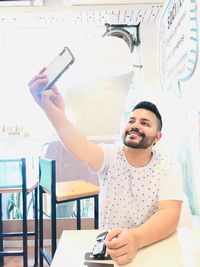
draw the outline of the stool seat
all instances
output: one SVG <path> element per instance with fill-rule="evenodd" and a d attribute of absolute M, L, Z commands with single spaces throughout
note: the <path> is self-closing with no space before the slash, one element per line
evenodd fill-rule
<path fill-rule="evenodd" d="M 99 187 L 95 185 L 90 183 L 83 180 L 75 180 L 71 181 L 61 182 L 56 183 L 56 200 L 59 201 L 67 200 L 71 200 L 82 197 L 97 195 L 99 192 Z"/>
<path fill-rule="evenodd" d="M 20 193 L 22 192 L 22 188 L 21 185 L 1 185 L 0 192 L 1 193 Z M 39 180 L 37 179 L 29 179 L 31 180 L 27 181 L 26 188 L 26 192 L 28 193 L 32 192 L 35 188 L 37 188 L 39 184 Z"/>

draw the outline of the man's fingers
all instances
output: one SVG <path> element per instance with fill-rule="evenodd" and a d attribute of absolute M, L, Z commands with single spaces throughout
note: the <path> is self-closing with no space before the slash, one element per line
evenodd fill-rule
<path fill-rule="evenodd" d="M 38 80 L 41 79 L 47 78 L 46 74 L 42 73 L 40 73 L 36 75 L 28 82 L 28 86 L 32 86 L 33 83 Z"/>
<path fill-rule="evenodd" d="M 120 228 L 116 228 L 118 229 L 115 229 L 109 232 L 106 238 L 106 241 L 110 241 L 113 240 L 113 239 L 118 237 L 118 236 L 122 231 L 122 229 Z"/>
<path fill-rule="evenodd" d="M 30 92 L 34 95 L 37 94 L 41 94 L 41 91 L 43 87 L 48 81 L 48 79 L 46 78 L 42 78 L 44 79 L 37 79 L 31 84 L 29 88 Z"/>
<path fill-rule="evenodd" d="M 111 256 L 112 258 L 116 258 L 126 253 L 126 249 L 124 245 L 123 247 L 121 247 L 117 249 L 111 249 L 107 247 L 106 250 L 107 254 Z"/>
<path fill-rule="evenodd" d="M 54 91 L 52 90 L 44 90 L 46 91 L 42 92 L 41 97 L 41 99 L 45 101 L 46 100 L 52 97 L 55 97 L 56 95 Z"/>
<path fill-rule="evenodd" d="M 126 245 L 127 243 L 126 237 L 125 239 L 122 234 L 123 230 L 123 229 L 118 228 L 120 229 L 115 229 L 110 232 L 107 237 L 105 242 L 106 246 L 110 249 L 117 249 L 122 247 Z"/>
<path fill-rule="evenodd" d="M 42 74 L 46 69 L 46 67 L 43 67 L 39 72 L 39 74 Z"/>

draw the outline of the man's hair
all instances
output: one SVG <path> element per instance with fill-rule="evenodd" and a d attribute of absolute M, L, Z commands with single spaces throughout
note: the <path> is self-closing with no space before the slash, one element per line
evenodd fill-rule
<path fill-rule="evenodd" d="M 155 115 L 157 118 L 159 122 L 159 130 L 161 131 L 163 123 L 162 122 L 162 118 L 160 113 L 156 105 L 150 102 L 146 101 L 141 101 L 143 102 L 140 102 L 137 104 L 136 105 L 133 109 L 132 111 L 136 110 L 137 109 L 145 109 L 150 111 L 155 114 Z"/>

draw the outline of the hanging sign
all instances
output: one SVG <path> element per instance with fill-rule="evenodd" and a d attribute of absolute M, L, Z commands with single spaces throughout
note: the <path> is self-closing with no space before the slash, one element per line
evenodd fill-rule
<path fill-rule="evenodd" d="M 197 40 L 197 4 L 195 0 L 169 0 L 163 8 L 160 21 L 159 38 L 159 68 L 161 85 L 163 89 L 172 89 L 173 86 L 178 83 L 186 80 L 190 78 L 194 72 L 197 60 L 197 51 L 198 47 Z"/>

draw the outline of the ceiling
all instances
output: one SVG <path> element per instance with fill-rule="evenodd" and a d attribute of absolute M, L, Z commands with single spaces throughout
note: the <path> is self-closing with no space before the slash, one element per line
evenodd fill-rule
<path fill-rule="evenodd" d="M 69 4 L 64 4 L 63 0 L 44 0 L 44 6 L 14 7 L 0 7 L 0 27 L 4 26 L 15 25 L 25 27 L 49 26 L 72 25 L 72 24 L 77 25 L 105 25 L 105 23 L 114 24 L 118 24 L 137 25 L 142 22 L 153 22 L 158 20 L 162 5 L 161 1 L 155 0 L 149 1 L 145 0 L 133 1 L 128 0 L 124 1 L 116 0 L 118 1 L 106 0 L 99 1 L 95 0 L 84 0 L 80 1 L 76 0 L 69 1 L 65 0 Z M 41 4 L 42 0 L 33 0 L 35 4 Z M 5 2 L 9 2 L 14 4 L 15 1 L 2 1 Z M 33 1 L 24 0 L 21 2 L 31 2 Z"/>

